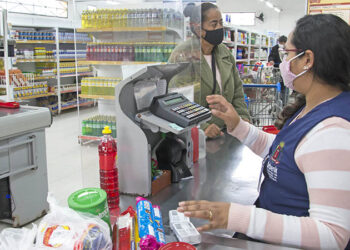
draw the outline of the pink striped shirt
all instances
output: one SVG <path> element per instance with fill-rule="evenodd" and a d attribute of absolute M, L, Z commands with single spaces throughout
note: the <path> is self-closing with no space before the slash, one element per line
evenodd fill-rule
<path fill-rule="evenodd" d="M 300 217 L 277 214 L 264 209 L 232 203 L 230 207 L 228 229 L 237 232 L 244 233 L 250 237 L 268 242 L 302 248 L 325 249 L 344 249 L 349 241 L 350 235 L 350 122 L 338 117 L 332 117 L 323 121 L 316 126 L 302 139 L 297 148 L 294 156 L 298 167 L 305 176 L 310 202 L 309 217 Z M 261 157 L 265 156 L 275 137 L 262 131 L 242 119 L 231 135 L 236 137 Z"/>

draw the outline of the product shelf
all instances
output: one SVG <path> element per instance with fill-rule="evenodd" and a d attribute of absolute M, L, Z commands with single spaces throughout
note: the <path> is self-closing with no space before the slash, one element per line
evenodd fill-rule
<path fill-rule="evenodd" d="M 165 31 L 168 29 L 164 26 L 161 26 L 157 27 L 124 27 L 106 28 L 85 28 L 77 29 L 77 32 L 86 33 L 90 33 L 111 32 L 125 32 L 144 31 Z"/>
<path fill-rule="evenodd" d="M 56 78 L 56 75 L 50 75 L 46 76 L 38 76 L 34 77 L 34 80 L 41 80 L 52 79 Z"/>
<path fill-rule="evenodd" d="M 17 59 L 16 63 L 25 63 L 42 62 L 56 62 L 56 59 Z M 63 58 L 65 59 L 60 59 L 60 62 L 73 61 L 75 61 L 75 58 Z M 87 59 L 78 59 L 78 61 L 84 61 Z"/>
<path fill-rule="evenodd" d="M 249 47 L 249 45 L 247 44 L 237 44 L 237 46 L 242 47 Z"/>
<path fill-rule="evenodd" d="M 78 65 L 135 65 L 152 64 L 166 64 L 166 62 L 150 62 L 132 61 L 80 61 L 79 60 Z"/>
<path fill-rule="evenodd" d="M 48 94 L 36 95 L 21 97 L 16 97 L 15 100 L 28 100 L 42 97 L 46 97 L 56 95 L 55 93 L 46 93 Z"/>
<path fill-rule="evenodd" d="M 63 77 L 69 77 L 84 76 L 90 76 L 94 73 L 92 72 L 85 72 L 87 73 L 73 74 L 69 74 L 61 75 L 61 79 Z"/>
<path fill-rule="evenodd" d="M 55 44 L 55 41 L 53 40 L 16 40 L 16 43 L 19 44 Z"/>
<path fill-rule="evenodd" d="M 56 62 L 56 59 L 17 59 L 17 61 L 15 62 L 20 63 L 24 63 L 39 62 Z"/>
<path fill-rule="evenodd" d="M 250 60 L 246 59 L 236 59 L 236 62 L 248 62 Z"/>
<path fill-rule="evenodd" d="M 67 90 L 63 90 L 59 92 L 62 94 L 69 93 L 76 93 L 77 90 L 75 89 L 71 89 Z M 78 91 L 81 91 L 81 88 L 79 87 Z M 59 93 L 55 92 L 56 95 L 59 95 L 57 94 Z"/>
<path fill-rule="evenodd" d="M 76 104 L 72 104 L 74 105 L 64 106 L 66 107 L 62 106 L 61 109 L 61 110 L 65 110 L 75 108 L 79 105 Z M 88 102 L 84 102 L 79 104 L 80 107 L 92 105 L 94 102 L 95 101 L 90 101 Z"/>
<path fill-rule="evenodd" d="M 16 43 L 19 44 L 55 44 L 56 42 L 52 40 L 16 40 Z M 68 41 L 60 40 L 59 43 L 64 44 L 72 44 L 76 42 L 72 41 Z M 78 41 L 75 43 L 80 44 L 86 44 L 90 42 L 88 42 Z"/>
<path fill-rule="evenodd" d="M 115 96 L 98 95 L 92 95 L 80 94 L 79 96 L 80 98 L 93 99 L 99 99 L 114 100 L 115 98 Z"/>

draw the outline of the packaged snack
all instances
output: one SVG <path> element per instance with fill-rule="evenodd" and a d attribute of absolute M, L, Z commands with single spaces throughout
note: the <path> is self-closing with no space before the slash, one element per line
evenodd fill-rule
<path fill-rule="evenodd" d="M 164 230 L 162 219 L 161 210 L 160 212 L 160 207 L 156 205 L 153 205 L 154 215 L 154 225 L 157 241 L 162 245 L 166 244 Z"/>

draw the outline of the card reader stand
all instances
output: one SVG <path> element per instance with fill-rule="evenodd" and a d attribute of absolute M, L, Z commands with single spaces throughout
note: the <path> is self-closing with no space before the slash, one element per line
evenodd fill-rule
<path fill-rule="evenodd" d="M 170 122 L 151 113 L 150 108 L 153 97 L 166 94 L 167 90 L 167 85 L 163 93 L 160 91 L 163 87 L 157 85 L 160 83 L 169 82 L 172 77 L 187 67 L 187 63 L 169 64 L 165 65 L 149 66 L 120 82 L 116 87 L 117 135 L 118 158 L 119 180 L 119 189 L 121 193 L 127 194 L 147 196 L 151 195 L 151 187 L 152 183 L 151 176 L 151 165 L 152 149 L 162 141 L 161 133 L 171 133 L 175 135 L 184 142 L 187 150 L 185 163 L 188 167 L 192 166 L 193 153 L 192 148 L 191 129 L 200 123 L 207 121 L 210 117 L 198 123 L 186 127 L 182 127 L 173 122 Z M 152 83 L 158 89 L 158 93 L 152 86 Z"/>

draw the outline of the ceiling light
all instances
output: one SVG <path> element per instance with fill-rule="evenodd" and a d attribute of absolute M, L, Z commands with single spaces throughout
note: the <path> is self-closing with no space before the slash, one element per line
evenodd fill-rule
<path fill-rule="evenodd" d="M 281 9 L 276 7 L 274 7 L 274 10 L 279 13 L 281 12 Z"/>
<path fill-rule="evenodd" d="M 266 0 L 260 0 L 260 2 L 264 2 Z"/>
<path fill-rule="evenodd" d="M 265 4 L 270 8 L 274 8 L 273 4 L 270 2 L 266 1 Z"/>
<path fill-rule="evenodd" d="M 115 5 L 119 5 L 120 3 L 121 2 L 111 1 L 113 0 L 109 0 L 105 2 L 108 4 Z"/>

